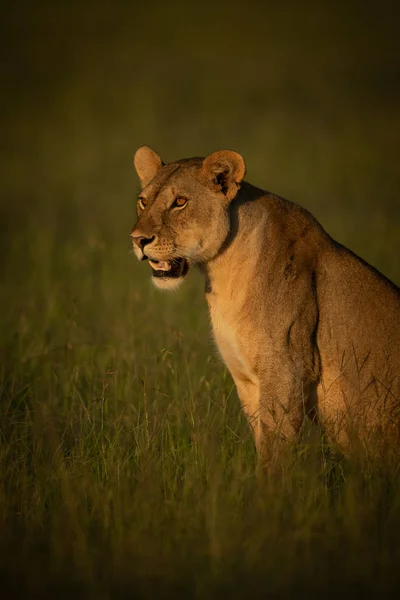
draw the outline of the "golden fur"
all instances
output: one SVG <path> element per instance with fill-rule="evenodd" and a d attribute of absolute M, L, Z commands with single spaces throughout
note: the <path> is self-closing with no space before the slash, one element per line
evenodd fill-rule
<path fill-rule="evenodd" d="M 298 439 L 305 418 L 318 422 L 332 441 L 348 452 L 356 439 L 369 449 L 378 442 L 398 439 L 400 416 L 400 289 L 352 252 L 333 240 L 309 212 L 295 204 L 243 182 L 245 167 L 243 158 L 235 152 L 219 151 L 207 157 L 183 160 L 165 165 L 154 151 L 144 145 L 135 154 L 135 165 L 142 184 L 138 221 L 132 233 L 134 250 L 140 260 L 150 256 L 153 268 L 163 267 L 153 279 L 158 287 L 170 289 L 182 283 L 189 265 L 198 265 L 205 275 L 207 300 L 214 334 L 220 353 L 231 373 L 244 409 L 253 428 L 256 444 L 267 460 L 272 461 L 271 453 L 285 441 Z M 174 259 L 178 260 L 174 278 L 167 275 Z"/>

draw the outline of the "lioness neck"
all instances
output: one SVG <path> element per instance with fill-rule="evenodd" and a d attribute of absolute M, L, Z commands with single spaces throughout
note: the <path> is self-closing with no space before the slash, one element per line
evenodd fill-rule
<path fill-rule="evenodd" d="M 236 305 L 243 291 L 250 289 L 250 285 L 255 273 L 263 244 L 260 238 L 265 238 L 267 231 L 267 223 L 268 213 L 265 209 L 265 205 L 256 201 L 266 195 L 262 191 L 246 183 L 242 194 L 240 193 L 230 207 L 231 230 L 219 253 L 204 266 L 204 270 L 206 277 L 206 294 L 223 295 L 232 300 L 234 294 Z M 246 201 L 241 198 L 247 197 Z"/>

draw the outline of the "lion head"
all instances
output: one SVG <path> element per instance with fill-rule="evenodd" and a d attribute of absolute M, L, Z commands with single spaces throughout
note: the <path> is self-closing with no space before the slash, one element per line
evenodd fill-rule
<path fill-rule="evenodd" d="M 180 160 L 166 165 L 162 163 L 161 159 L 149 146 L 142 146 L 137 151 L 134 158 L 134 164 L 140 180 L 142 189 L 138 198 L 137 207 L 138 219 L 131 234 L 134 252 L 139 260 L 149 259 L 152 270 L 152 279 L 156 286 L 162 289 L 174 289 L 181 283 L 188 272 L 190 265 L 205 263 L 217 255 L 228 235 L 230 227 L 229 204 L 235 197 L 245 174 L 245 164 L 243 158 L 236 152 L 225 150 L 216 152 L 205 158 L 195 158 Z"/>

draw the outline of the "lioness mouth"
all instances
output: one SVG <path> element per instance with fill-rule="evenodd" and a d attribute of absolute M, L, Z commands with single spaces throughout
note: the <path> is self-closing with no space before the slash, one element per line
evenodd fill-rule
<path fill-rule="evenodd" d="M 188 273 L 189 265 L 185 258 L 175 258 L 170 261 L 160 261 L 149 259 L 149 262 L 153 270 L 152 277 L 172 278 L 176 278 L 185 276 Z"/>

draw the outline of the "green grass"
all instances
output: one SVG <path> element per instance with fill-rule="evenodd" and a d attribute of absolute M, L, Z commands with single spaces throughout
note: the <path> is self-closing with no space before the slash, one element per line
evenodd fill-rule
<path fill-rule="evenodd" d="M 140 143 L 152 144 L 166 161 L 227 147 L 242 152 L 247 161 L 249 181 L 309 207 L 334 237 L 351 248 L 400 284 L 399 131 L 400 126 L 396 19 L 389 9 L 334 3 L 261 3 L 203 5 L 200 11 L 178 2 L 156 4 L 153 11 L 123 1 L 57 4 L 10 5 L 2 18 L 2 39 L 8 53 L 3 68 L 0 230 L 0 357 L 0 589 L 15 593 L 104 598 L 125 597 L 329 597 L 352 590 L 386 598 L 399 585 L 400 467 L 394 456 L 380 464 L 362 461 L 347 463 L 323 448 L 319 462 L 305 457 L 301 447 L 278 480 L 265 478 L 260 472 L 251 436 L 232 382 L 212 343 L 200 275 L 193 273 L 178 293 L 162 294 L 151 287 L 148 265 L 139 264 L 130 252 L 128 235 L 135 219 L 133 201 L 137 188 L 131 157 Z"/>

